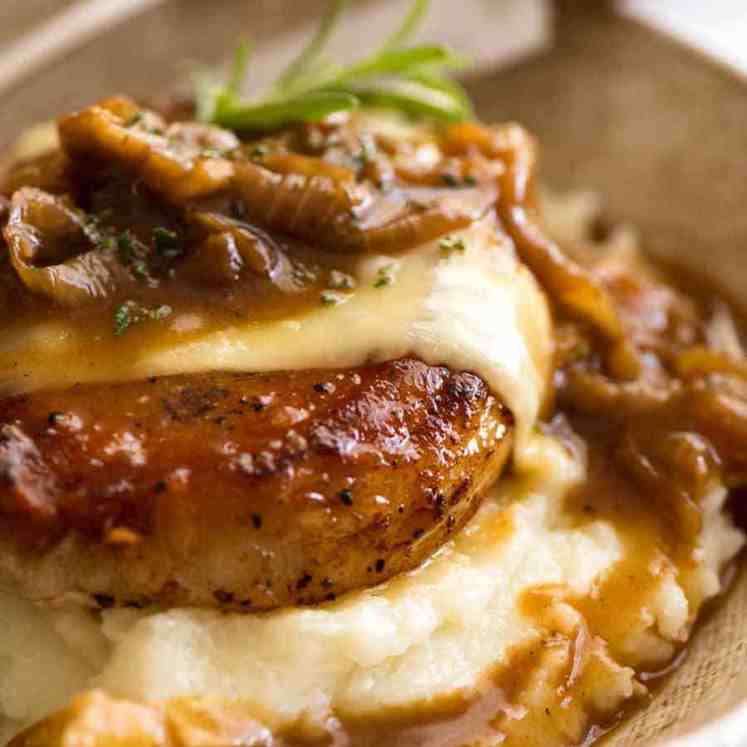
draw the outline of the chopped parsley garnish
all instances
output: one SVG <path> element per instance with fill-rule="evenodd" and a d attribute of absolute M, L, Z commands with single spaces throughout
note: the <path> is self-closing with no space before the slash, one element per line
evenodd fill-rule
<path fill-rule="evenodd" d="M 144 281 L 148 280 L 149 275 L 148 274 L 147 263 L 143 260 L 137 259 L 132 262 L 130 266 L 130 270 L 134 278 L 140 281 Z"/>
<path fill-rule="evenodd" d="M 378 154 L 376 144 L 372 136 L 367 133 L 362 133 L 359 139 L 360 148 L 358 152 L 355 156 L 355 161 L 361 168 L 370 163 L 374 162 Z"/>
<path fill-rule="evenodd" d="M 134 114 L 125 122 L 124 126 L 129 128 L 134 126 L 142 121 L 144 117 L 144 113 L 141 111 L 139 111 Z"/>
<path fill-rule="evenodd" d="M 471 102 L 463 89 L 448 76 L 447 72 L 465 66 L 466 60 L 443 45 L 427 44 L 410 45 L 410 39 L 429 7 L 429 0 L 415 0 L 396 32 L 372 53 L 349 65 L 337 64 L 324 58 L 325 48 L 349 0 L 331 0 L 316 33 L 307 45 L 264 94 L 247 99 L 240 95 L 253 47 L 246 42 L 240 45 L 228 79 L 223 83 L 210 74 L 201 74 L 195 81 L 195 96 L 198 119 L 238 131 L 266 131 L 301 122 L 317 122 L 334 113 L 368 106 L 396 110 L 405 114 L 449 122 L 465 120 L 472 115 Z"/>
<path fill-rule="evenodd" d="M 132 321 L 130 311 L 130 307 L 129 303 L 125 303 L 116 308 L 114 315 L 114 332 L 115 336 L 120 336 L 124 334 L 129 327 Z"/>
<path fill-rule="evenodd" d="M 326 306 L 334 306 L 339 304 L 346 298 L 342 294 L 331 291 L 323 291 L 320 295 L 320 300 L 322 304 Z"/>
<path fill-rule="evenodd" d="M 137 248 L 139 243 L 129 230 L 125 230 L 117 236 L 115 241 L 118 259 L 123 266 L 129 269 L 133 277 L 140 281 L 144 281 L 148 279 L 148 269 L 146 261 L 138 255 Z"/>
<path fill-rule="evenodd" d="M 56 425 L 61 421 L 65 419 L 65 413 L 60 411 L 53 411 L 48 414 L 48 423 L 53 426 Z"/>
<path fill-rule="evenodd" d="M 589 357 L 592 352 L 592 348 L 587 339 L 579 339 L 571 351 L 571 358 L 574 360 L 580 360 Z"/>
<path fill-rule="evenodd" d="M 393 275 L 394 265 L 389 264 L 383 267 L 378 270 L 377 276 L 373 284 L 373 288 L 380 288 L 391 285 L 394 279 Z"/>
<path fill-rule="evenodd" d="M 206 148 L 202 150 L 201 155 L 206 158 L 224 158 L 228 155 L 229 151 L 216 148 Z"/>
<path fill-rule="evenodd" d="M 349 274 L 336 270 L 331 270 L 329 277 L 329 284 L 330 288 L 338 290 L 350 290 L 354 288 L 356 284 L 355 279 Z"/>
<path fill-rule="evenodd" d="M 259 159 L 267 156 L 270 152 L 270 148 L 266 144 L 260 143 L 253 146 L 250 152 L 250 156 L 253 158 Z"/>
<path fill-rule="evenodd" d="M 117 246 L 118 258 L 123 265 L 127 266 L 132 262 L 134 249 L 132 236 L 129 231 L 123 231 L 117 238 L 116 242 Z"/>
<path fill-rule="evenodd" d="M 157 307 L 148 311 L 148 318 L 155 321 L 159 321 L 164 319 L 168 317 L 172 312 L 172 308 L 169 306 L 164 304 Z"/>
<path fill-rule="evenodd" d="M 153 237 L 155 250 L 158 255 L 168 259 L 172 259 L 181 256 L 183 252 L 183 248 L 181 240 L 176 232 L 164 227 L 156 227 L 153 231 Z"/>
<path fill-rule="evenodd" d="M 125 302 L 116 308 L 114 314 L 114 332 L 115 336 L 121 336 L 134 324 L 146 321 L 160 321 L 168 317 L 172 312 L 172 308 L 167 305 L 162 305 L 150 308 L 131 300 Z"/>
<path fill-rule="evenodd" d="M 444 254 L 448 255 L 457 252 L 462 253 L 467 249 L 463 239 L 455 236 L 446 236 L 440 240 L 439 247 Z"/>
<path fill-rule="evenodd" d="M 465 175 L 461 181 L 453 174 L 449 172 L 445 172 L 441 174 L 441 178 L 444 184 L 449 188 L 472 187 L 476 186 L 478 180 L 472 175 Z"/>

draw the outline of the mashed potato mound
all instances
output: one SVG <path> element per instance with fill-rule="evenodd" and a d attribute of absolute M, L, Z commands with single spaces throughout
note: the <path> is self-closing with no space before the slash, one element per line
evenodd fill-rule
<path fill-rule="evenodd" d="M 374 589 L 357 592 L 322 607 L 284 610 L 264 615 L 240 615 L 185 609 L 157 612 L 129 610 L 89 611 L 70 603 L 56 609 L 42 609 L 9 595 L 0 595 L 0 708 L 8 734 L 66 704 L 76 694 L 96 687 L 113 696 L 140 702 L 189 695 L 244 700 L 275 730 L 302 719 L 322 723 L 331 715 L 353 721 L 408 707 L 424 708 L 448 697 L 471 697 L 484 689 L 486 674 L 496 677 L 516 666 L 520 654 L 532 653 L 532 667 L 525 668 L 522 686 L 513 692 L 511 714 L 494 727 L 525 742 L 556 734 L 558 743 L 583 736 L 590 718 L 615 714 L 624 702 L 642 693 L 634 669 L 663 666 L 687 637 L 697 612 L 689 600 L 703 601 L 720 591 L 719 571 L 740 547 L 744 538 L 721 510 L 726 490 L 716 487 L 708 494 L 700 543 L 686 571 L 667 558 L 658 558 L 655 579 L 643 602 L 631 595 L 631 608 L 616 611 L 626 622 L 624 635 L 609 641 L 583 617 L 584 602 L 602 594 L 603 583 L 625 559 L 626 539 L 611 522 L 599 518 L 580 522 L 563 509 L 563 495 L 584 476 L 584 469 L 557 440 L 537 435 L 527 448 L 522 476 L 503 480 L 469 526 L 421 568 Z M 557 705 L 559 680 L 572 697 L 564 708 L 554 708 L 551 729 L 531 718 L 532 712 Z M 580 636 L 585 642 L 582 668 L 569 680 L 568 662 L 578 656 Z M 526 599 L 539 594 L 545 603 L 528 605 Z"/>

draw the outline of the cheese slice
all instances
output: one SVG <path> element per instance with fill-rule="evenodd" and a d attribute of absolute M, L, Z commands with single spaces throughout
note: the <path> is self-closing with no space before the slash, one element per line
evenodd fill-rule
<path fill-rule="evenodd" d="M 312 307 L 292 318 L 267 321 L 246 320 L 215 330 L 194 315 L 174 314 L 166 321 L 155 345 L 117 345 L 111 334 L 93 338 L 61 313 L 54 321 L 10 323 L 0 333 L 0 393 L 9 394 L 88 383 L 131 380 L 154 376 L 215 371 L 260 372 L 297 369 L 350 367 L 412 355 L 429 363 L 477 373 L 500 395 L 518 419 L 520 440 L 530 432 L 544 397 L 551 359 L 551 322 L 546 299 L 530 272 L 517 260 L 511 241 L 497 229 L 494 218 L 487 218 L 452 236 L 463 249 L 445 253 L 437 240 L 399 257 L 362 255 L 355 270 L 359 286 L 337 305 Z M 384 267 L 391 281 L 383 287 L 375 281 Z M 193 332 L 205 325 L 206 333 Z"/>

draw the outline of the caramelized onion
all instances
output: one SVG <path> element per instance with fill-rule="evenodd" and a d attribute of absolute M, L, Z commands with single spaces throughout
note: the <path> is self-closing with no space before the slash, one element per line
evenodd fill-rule
<path fill-rule="evenodd" d="M 257 276 L 268 280 L 278 287 L 289 292 L 294 290 L 291 269 L 285 257 L 270 236 L 258 229 L 214 212 L 194 211 L 187 216 L 187 220 L 194 232 L 200 237 L 198 246 L 186 263 L 185 268 L 188 273 L 217 284 L 222 284 L 236 280 L 245 269 Z"/>
<path fill-rule="evenodd" d="M 235 187 L 252 219 L 269 228 L 286 233 L 333 251 L 360 252 L 385 252 L 406 249 L 468 225 L 483 214 L 493 203 L 495 194 L 487 190 L 462 190 L 459 196 L 447 190 L 394 190 L 389 193 L 381 193 L 365 187 L 347 188 L 325 176 L 284 175 L 275 173 L 249 162 L 236 163 Z"/>
<path fill-rule="evenodd" d="M 719 458 L 729 473 L 744 473 L 747 469 L 747 391 L 741 379 L 742 386 L 730 385 L 728 379 L 714 375 L 683 382 L 673 379 L 659 385 L 640 380 L 633 382 L 618 383 L 598 373 L 572 369 L 559 376 L 559 401 L 567 411 L 601 419 L 609 423 L 617 423 L 619 427 L 635 422 L 640 431 L 658 435 L 665 430 L 696 433 L 707 439 L 714 447 Z"/>
<path fill-rule="evenodd" d="M 680 377 L 688 379 L 705 376 L 709 374 L 721 374 L 737 376 L 747 381 L 747 361 L 740 357 L 704 346 L 694 346 L 677 354 L 675 358 L 675 369 Z"/>
<path fill-rule="evenodd" d="M 262 165 L 271 171 L 282 174 L 294 174 L 305 177 L 320 176 L 327 177 L 337 184 L 342 185 L 355 183 L 355 173 L 350 169 L 330 163 L 321 158 L 306 156 L 294 153 L 280 152 L 268 154 L 262 157 Z"/>
<path fill-rule="evenodd" d="M 674 392 L 679 390 L 679 385 L 673 381 L 669 387 L 655 386 L 644 380 L 619 383 L 599 373 L 572 368 L 562 374 L 558 394 L 561 405 L 571 411 L 595 417 L 608 418 L 620 413 L 639 415 L 655 412 L 668 402 Z"/>
<path fill-rule="evenodd" d="M 59 194 L 71 191 L 71 185 L 68 170 L 69 164 L 67 159 L 58 149 L 49 153 L 13 164 L 6 172 L 0 167 L 0 191 L 8 195 L 12 195 L 16 191 L 22 187 L 35 187 L 54 194 Z"/>
<path fill-rule="evenodd" d="M 406 190 L 379 191 L 369 184 L 356 184 L 350 170 L 297 154 L 271 154 L 260 165 L 235 152 L 230 159 L 204 147 L 204 142 L 221 142 L 225 152 L 230 133 L 207 126 L 201 141 L 184 125 L 167 125 L 155 115 L 144 113 L 126 99 L 112 99 L 60 121 L 61 146 L 70 157 L 112 162 L 131 171 L 156 193 L 174 205 L 182 206 L 220 193 L 235 196 L 243 202 L 250 218 L 259 224 L 334 251 L 357 252 L 382 252 L 406 249 L 468 225 L 493 205 L 495 189 L 431 190 L 430 200 L 412 199 Z"/>
<path fill-rule="evenodd" d="M 612 341 L 619 341 L 623 335 L 623 328 L 616 310 L 607 292 L 592 275 L 567 257 L 555 243 L 533 221 L 524 207 L 519 205 L 509 205 L 500 211 L 504 224 L 515 243 L 521 257 L 553 299 L 575 318 L 585 321 Z"/>
<path fill-rule="evenodd" d="M 732 391 L 721 382 L 715 381 L 708 382 L 700 381 L 688 387 L 689 396 L 685 403 L 683 416 L 692 418 L 698 431 L 704 434 L 716 447 L 721 458 L 732 470 L 738 469 L 743 472 L 747 467 L 747 398 Z"/>
<path fill-rule="evenodd" d="M 167 127 L 161 118 L 154 114 L 141 110 L 132 102 L 123 98 L 112 98 L 59 121 L 60 140 L 63 150 L 72 158 L 93 159 L 112 162 L 133 172 L 157 193 L 175 204 L 212 194 L 228 185 L 233 173 L 231 161 L 216 154 L 240 144 L 232 133 L 205 125 L 186 125 L 178 123 Z M 201 134 L 197 138 L 196 127 Z"/>
<path fill-rule="evenodd" d="M 12 199 L 10 214 L 4 232 L 12 264 L 21 281 L 33 293 L 45 296 L 58 304 L 72 306 L 107 297 L 127 276 L 119 264 L 113 249 L 92 248 L 92 238 L 81 216 L 67 206 L 62 198 L 50 195 L 35 188 L 27 187 L 19 190 Z"/>

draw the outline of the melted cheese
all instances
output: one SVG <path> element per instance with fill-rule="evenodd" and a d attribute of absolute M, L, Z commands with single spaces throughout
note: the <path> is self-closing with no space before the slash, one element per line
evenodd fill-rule
<path fill-rule="evenodd" d="M 350 367 L 413 355 L 431 364 L 442 364 L 479 374 L 506 403 L 518 419 L 520 444 L 531 431 L 544 396 L 552 349 L 551 322 L 546 300 L 530 272 L 517 260 L 510 240 L 497 230 L 491 217 L 454 236 L 462 239 L 465 249 L 445 255 L 437 240 L 399 257 L 363 256 L 355 270 L 359 287 L 336 306 L 320 305 L 293 318 L 265 322 L 245 321 L 215 331 L 179 334 L 186 327 L 200 329 L 200 320 L 173 314 L 157 345 L 127 350 L 126 356 L 118 355 L 110 340 L 97 341 L 65 319 L 8 328 L 0 333 L 0 392 L 12 393 L 84 383 L 137 379 L 153 376 L 222 370 L 252 372 L 314 368 Z M 384 266 L 393 282 L 376 288 L 376 277 Z"/>

